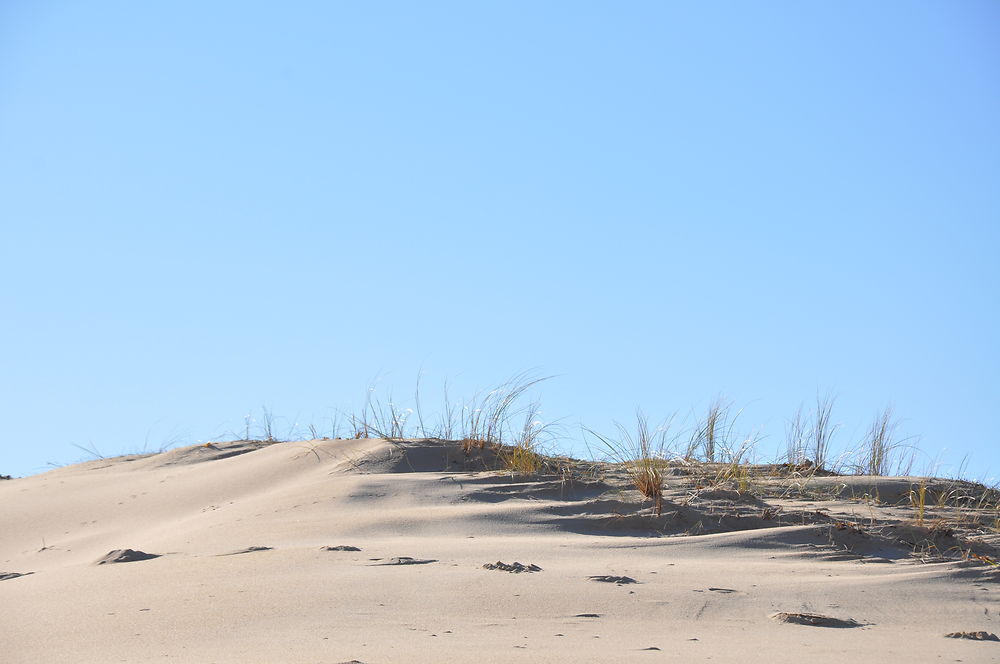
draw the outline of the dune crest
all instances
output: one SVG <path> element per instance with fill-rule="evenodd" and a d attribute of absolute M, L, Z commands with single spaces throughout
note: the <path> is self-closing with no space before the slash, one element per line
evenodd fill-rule
<path fill-rule="evenodd" d="M 790 661 L 792 649 L 808 645 L 814 662 L 859 660 L 892 647 L 886 661 L 918 661 L 932 655 L 972 662 L 996 659 L 994 643 L 948 635 L 996 632 L 996 616 L 982 608 L 997 599 L 996 537 L 964 502 L 927 506 L 919 521 L 907 497 L 918 478 L 806 477 L 794 470 L 762 467 L 739 485 L 721 480 L 711 464 L 665 465 L 661 505 L 641 496 L 621 466 L 552 457 L 531 475 L 502 470 L 504 449 L 436 440 L 356 439 L 277 443 L 242 441 L 193 446 L 153 455 L 98 460 L 0 484 L 0 563 L 5 570 L 0 592 L 9 662 L 158 661 L 171 656 L 187 661 L 268 661 L 463 662 L 468 660 L 582 662 L 647 660 L 657 650 L 697 661 L 734 654 L 752 662 Z M 975 487 L 953 484 L 950 496 L 973 494 Z M 792 629 L 787 623 L 856 629 Z"/>

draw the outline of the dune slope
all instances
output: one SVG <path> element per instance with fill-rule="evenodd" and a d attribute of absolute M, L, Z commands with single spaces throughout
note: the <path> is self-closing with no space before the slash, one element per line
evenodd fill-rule
<path fill-rule="evenodd" d="M 815 478 L 807 491 L 780 491 L 762 480 L 757 493 L 705 487 L 682 471 L 668 478 L 664 509 L 658 516 L 611 466 L 572 464 L 528 477 L 499 473 L 488 450 L 466 456 L 457 444 L 434 441 L 389 442 L 371 439 L 271 444 L 244 441 L 183 448 L 160 454 L 94 461 L 0 483 L 0 621 L 4 662 L 485 662 L 734 661 L 764 662 L 921 661 L 1000 662 L 1000 641 L 944 637 L 951 633 L 1000 633 L 997 570 L 981 561 L 912 553 L 942 553 L 953 539 L 988 555 L 996 539 L 913 527 L 911 509 L 898 503 L 913 482 L 907 478 Z M 857 499 L 877 492 L 878 501 Z"/>

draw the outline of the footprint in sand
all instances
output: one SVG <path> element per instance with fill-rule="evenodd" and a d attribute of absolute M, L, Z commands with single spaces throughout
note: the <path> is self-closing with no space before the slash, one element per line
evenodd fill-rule
<path fill-rule="evenodd" d="M 430 559 L 414 559 L 416 558 L 401 556 L 403 557 L 394 557 L 389 559 L 385 562 L 376 563 L 374 566 L 401 565 L 416 565 L 435 563 L 438 560 Z M 380 559 L 372 559 L 375 560 L 382 560 Z"/>
<path fill-rule="evenodd" d="M 261 546 L 252 546 L 246 548 L 222 554 L 216 554 L 219 556 L 223 556 L 236 555 L 255 552 L 266 551 L 273 550 L 273 547 Z"/>
<path fill-rule="evenodd" d="M 964 631 L 962 632 L 957 632 L 949 633 L 944 636 L 947 638 L 955 638 L 985 641 L 1000 641 L 1000 638 L 995 634 L 982 631 Z"/>
<path fill-rule="evenodd" d="M 324 546 L 319 550 L 326 551 L 358 552 L 362 550 L 360 548 L 348 545 L 340 545 L 336 546 Z"/>
<path fill-rule="evenodd" d="M 13 572 L 6 573 L 0 572 L 0 581 L 7 580 L 29 575 L 34 574 L 34 572 L 21 573 Z"/>
<path fill-rule="evenodd" d="M 863 624 L 851 619 L 840 619 L 818 614 L 804 613 L 777 612 L 769 617 L 778 623 L 788 623 L 802 625 L 835 628 L 851 628 L 864 626 Z"/>
<path fill-rule="evenodd" d="M 532 564 L 524 565 L 516 561 L 511 564 L 504 563 L 500 560 L 495 563 L 488 563 L 481 566 L 485 569 L 504 571 L 512 573 L 533 572 L 543 571 L 539 566 Z"/>
<path fill-rule="evenodd" d="M 638 583 L 634 578 L 624 576 L 600 575 L 598 576 L 589 576 L 588 578 L 593 581 L 609 583 L 614 583 L 617 585 L 621 585 Z"/>
<path fill-rule="evenodd" d="M 153 559 L 161 556 L 159 554 L 152 554 L 140 551 L 129 549 L 120 549 L 111 551 L 94 563 L 97 565 L 132 562 Z"/>

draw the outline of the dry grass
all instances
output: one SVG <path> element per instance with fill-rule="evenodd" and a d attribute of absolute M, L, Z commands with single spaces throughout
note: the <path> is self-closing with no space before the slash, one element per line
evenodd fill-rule
<path fill-rule="evenodd" d="M 858 469 L 862 473 L 875 476 L 889 474 L 892 466 L 892 460 L 902 441 L 895 440 L 895 433 L 898 423 L 894 418 L 892 408 L 887 406 L 875 416 L 866 435 L 861 444 L 862 459 Z"/>
<path fill-rule="evenodd" d="M 786 427 L 786 459 L 789 464 L 796 465 L 803 464 L 806 460 L 806 450 L 807 434 L 806 427 L 803 415 L 803 407 L 800 405 L 793 418 L 788 423 Z"/>
<path fill-rule="evenodd" d="M 619 431 L 619 438 L 606 437 L 589 429 L 585 430 L 599 441 L 612 462 L 621 464 L 633 486 L 646 498 L 653 501 L 656 514 L 662 513 L 664 483 L 662 470 L 666 463 L 665 458 L 667 451 L 667 435 L 670 425 L 669 421 L 650 432 L 648 421 L 642 413 L 637 411 L 636 416 L 636 432 L 634 436 L 622 425 L 616 424 Z"/>
<path fill-rule="evenodd" d="M 486 393 L 475 395 L 463 408 L 460 419 L 463 440 L 481 448 L 488 444 L 501 445 L 513 436 L 509 426 L 511 419 L 523 411 L 516 406 L 526 392 L 548 378 L 533 378 L 530 374 L 520 373 Z M 528 408 L 534 408 L 534 413 L 538 412 L 537 402 Z"/>
<path fill-rule="evenodd" d="M 916 491 L 911 490 L 909 495 L 911 506 L 917 510 L 916 524 L 923 527 L 926 504 L 926 493 L 927 491 L 926 484 L 922 483 Z"/>
<path fill-rule="evenodd" d="M 613 469 L 593 462 L 588 468 L 592 475 L 599 466 L 637 490 L 645 504 L 651 500 L 656 514 L 664 512 L 667 474 L 684 475 L 677 485 L 691 484 L 694 493 L 706 488 L 731 490 L 759 499 L 809 495 L 818 499 L 837 497 L 839 489 L 825 481 L 812 488 L 816 477 L 836 474 L 836 469 L 883 476 L 893 470 L 901 442 L 895 435 L 897 426 L 890 407 L 878 412 L 863 440 L 863 446 L 850 457 L 833 457 L 831 442 L 838 427 L 832 420 L 834 397 L 817 395 L 813 414 L 800 408 L 786 426 L 784 454 L 780 463 L 758 464 L 752 457 L 761 436 L 733 437 L 734 424 L 743 412 L 734 410 L 730 401 L 719 398 L 712 402 L 692 430 L 686 431 L 677 456 L 669 446 L 670 422 L 652 428 L 641 412 L 636 412 L 636 424 L 628 429 L 616 423 L 617 435 L 606 436 L 584 427 L 585 434 L 600 442 L 597 455 L 614 463 Z M 471 399 L 453 399 L 445 383 L 443 409 L 425 419 L 422 409 L 419 378 L 413 398 L 401 403 L 391 399 L 380 401 L 374 387 L 369 387 L 362 409 L 347 419 L 352 437 L 398 441 L 418 437 L 458 442 L 467 457 L 483 449 L 490 468 L 511 474 L 530 475 L 542 472 L 561 472 L 572 480 L 583 478 L 585 462 L 548 455 L 545 444 L 554 439 L 536 401 L 527 403 L 526 394 L 544 380 L 523 372 L 489 390 L 475 393 Z M 928 479 L 925 484 L 911 487 L 908 502 L 913 509 L 912 526 L 923 528 L 942 519 L 967 533 L 975 530 L 995 539 L 1000 532 L 1000 493 L 957 480 L 949 483 Z M 243 439 L 278 443 L 282 420 L 264 408 L 262 417 L 247 416 Z M 885 507 L 874 492 L 868 511 Z M 314 425 L 309 427 L 312 440 L 324 438 Z M 332 420 L 331 438 L 339 438 L 337 420 Z M 306 449 L 306 453 L 319 457 L 318 449 Z M 901 496 L 902 506 L 908 503 L 905 491 Z"/>
<path fill-rule="evenodd" d="M 717 450 L 728 445 L 728 441 L 734 424 L 739 412 L 731 416 L 732 403 L 720 397 L 711 403 L 704 417 L 695 427 L 689 439 L 685 454 L 686 460 L 692 460 L 696 458 L 700 449 L 702 458 L 709 462 L 714 462 Z"/>
<path fill-rule="evenodd" d="M 838 427 L 830 422 L 835 398 L 829 394 L 822 397 L 817 395 L 815 417 L 810 435 L 814 465 L 818 468 L 823 468 L 828 464 L 832 438 Z"/>
<path fill-rule="evenodd" d="M 543 442 L 552 438 L 554 423 L 542 422 L 539 402 L 535 401 L 524 406 L 523 399 L 529 391 L 548 377 L 537 378 L 528 373 L 520 373 L 490 390 L 476 393 L 469 399 L 456 403 L 451 400 L 446 382 L 444 389 L 444 404 L 436 429 L 428 429 L 421 405 L 419 377 L 413 400 L 414 408 L 406 408 L 396 403 L 390 396 L 385 403 L 377 397 L 373 386 L 369 387 L 362 410 L 349 416 L 354 438 L 382 438 L 392 441 L 418 437 L 458 441 L 466 457 L 478 450 L 494 450 L 503 471 L 527 474 L 537 472 L 546 458 L 538 451 Z M 521 427 L 511 425 L 519 415 L 524 417 Z"/>
<path fill-rule="evenodd" d="M 436 430 L 427 428 L 421 405 L 419 377 L 413 400 L 413 408 L 404 407 L 395 401 L 390 394 L 385 402 L 377 398 L 375 386 L 369 386 L 360 412 L 348 415 L 354 438 L 383 438 L 387 440 L 399 440 L 418 437 L 460 441 L 467 455 L 475 449 L 484 449 L 488 446 L 498 447 L 509 441 L 518 441 L 521 437 L 522 431 L 512 429 L 511 422 L 515 417 L 533 408 L 532 414 L 538 414 L 537 403 L 526 407 L 520 405 L 525 394 L 549 377 L 537 378 L 523 371 L 488 391 L 474 394 L 471 399 L 458 404 L 452 403 L 446 382 L 444 390 L 444 407 Z"/>
<path fill-rule="evenodd" d="M 727 447 L 722 450 L 723 466 L 718 470 L 714 483 L 718 485 L 732 483 L 741 494 L 750 490 L 753 476 L 752 465 L 749 461 L 749 457 L 757 443 L 759 439 L 757 435 L 749 435 L 738 446 L 731 448 Z"/>
<path fill-rule="evenodd" d="M 547 458 L 538 452 L 544 438 L 548 437 L 551 425 L 544 423 L 540 418 L 540 403 L 534 400 L 526 409 L 524 415 L 524 422 L 516 439 L 512 445 L 500 448 L 499 457 L 506 471 L 513 473 L 532 474 L 538 472 Z"/>
<path fill-rule="evenodd" d="M 382 438 L 388 440 L 401 440 L 407 436 L 407 421 L 412 410 L 403 408 L 395 403 L 390 393 L 385 403 L 373 395 L 376 391 L 374 385 L 370 385 L 367 390 L 364 403 L 360 413 L 353 413 L 349 416 L 352 430 L 352 437 L 356 439 L 371 438 Z"/>

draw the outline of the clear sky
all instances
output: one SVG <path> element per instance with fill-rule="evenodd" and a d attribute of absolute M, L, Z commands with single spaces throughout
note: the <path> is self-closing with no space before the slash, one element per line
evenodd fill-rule
<path fill-rule="evenodd" d="M 521 369 L 556 376 L 538 389 L 546 420 L 562 422 L 565 450 L 582 452 L 580 424 L 606 433 L 640 406 L 654 421 L 676 412 L 681 428 L 720 394 L 744 410 L 737 429 L 762 431 L 761 457 L 783 446 L 785 422 L 818 392 L 836 394 L 834 447 L 854 446 L 878 409 L 893 404 L 901 437 L 920 436 L 919 470 L 934 464 L 986 479 L 1000 476 L 997 426 L 1000 378 L 1000 6 L 995 2 L 140 2 L 5 1 L 0 14 L 0 474 L 28 475 L 87 457 L 75 444 L 109 455 L 223 437 L 242 430 L 245 414 L 267 407 L 288 430 L 359 406 L 369 385 L 405 406 L 421 370 L 424 408 L 433 411 L 447 379 L 454 397 L 494 385 Z"/>

